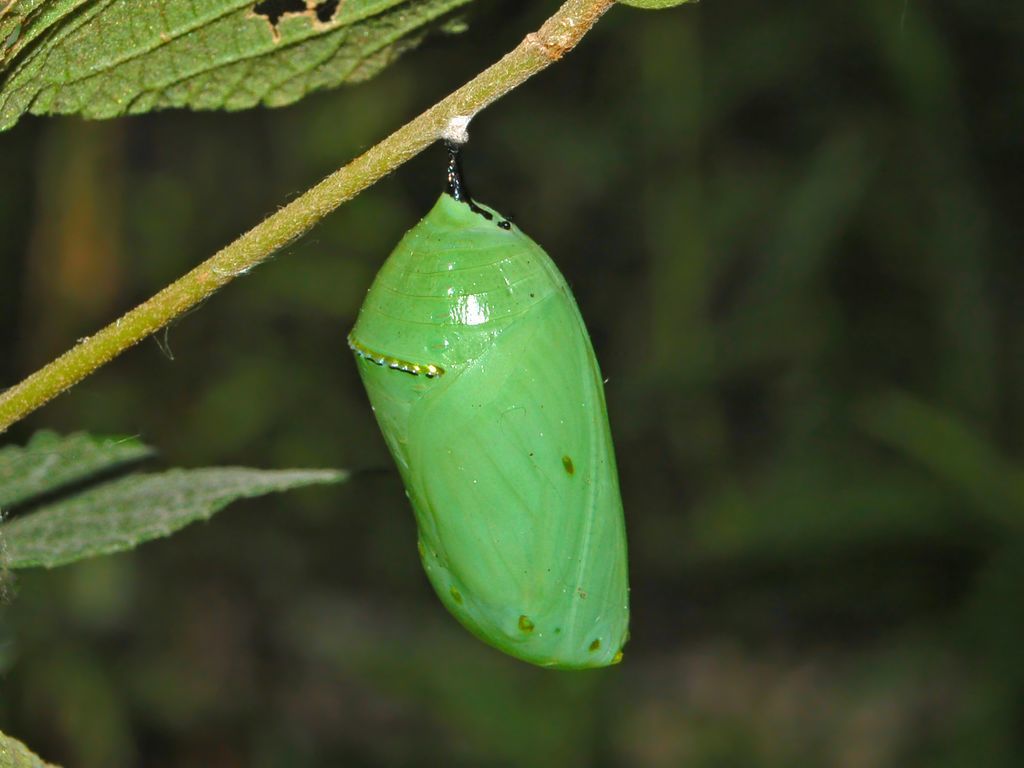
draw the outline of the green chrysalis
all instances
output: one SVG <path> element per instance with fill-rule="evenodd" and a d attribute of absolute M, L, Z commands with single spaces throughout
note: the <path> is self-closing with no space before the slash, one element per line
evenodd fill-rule
<path fill-rule="evenodd" d="M 416 516 L 422 562 L 431 583 L 448 610 L 478 638 L 515 657 L 542 666 L 561 668 L 601 667 L 619 662 L 627 635 L 629 614 L 625 526 L 601 376 L 586 328 L 567 283 L 545 251 L 493 209 L 473 203 L 464 187 L 456 149 L 452 147 L 448 188 L 425 218 L 406 234 L 374 279 L 349 340 L 379 425 L 399 469 Z"/>

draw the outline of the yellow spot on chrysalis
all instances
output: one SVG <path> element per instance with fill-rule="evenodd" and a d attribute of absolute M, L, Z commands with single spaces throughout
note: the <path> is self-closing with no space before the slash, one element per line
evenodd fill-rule
<path fill-rule="evenodd" d="M 462 604 L 463 598 L 459 590 L 453 585 L 450 589 L 450 594 L 454 601 L 458 604 Z"/>
<path fill-rule="evenodd" d="M 601 646 L 601 642 L 600 639 L 596 639 L 590 644 L 589 649 L 591 652 L 595 652 L 599 650 Z"/>
<path fill-rule="evenodd" d="M 611 664 L 617 664 L 621 662 L 623 658 L 623 652 L 620 650 L 614 655 Z"/>
<path fill-rule="evenodd" d="M 525 615 L 521 615 L 519 618 L 518 623 L 519 628 L 524 632 L 532 632 L 535 626 L 533 622 Z"/>
<path fill-rule="evenodd" d="M 573 462 L 570 456 L 566 455 L 562 457 L 562 463 L 565 470 L 570 476 L 574 474 L 575 470 Z"/>

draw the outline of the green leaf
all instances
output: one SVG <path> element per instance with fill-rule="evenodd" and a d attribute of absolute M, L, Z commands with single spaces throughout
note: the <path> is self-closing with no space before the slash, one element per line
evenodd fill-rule
<path fill-rule="evenodd" d="M 46 763 L 28 749 L 22 742 L 7 736 L 0 732 L 0 768 L 57 768 L 51 764 Z"/>
<path fill-rule="evenodd" d="M 692 1 L 690 0 L 616 0 L 620 4 L 626 5 L 643 9 L 663 9 L 680 5 Z"/>
<path fill-rule="evenodd" d="M 343 482 L 348 476 L 346 472 L 331 470 L 294 470 L 266 471 L 242 468 L 209 468 L 189 470 L 172 470 L 164 473 L 132 475 L 98 486 L 68 499 L 55 502 L 0 526 L 6 552 L 6 565 L 11 568 L 54 567 L 89 557 L 132 549 L 142 542 L 170 535 L 193 521 L 207 519 L 233 501 L 315 484 Z"/>
<path fill-rule="evenodd" d="M 315 90 L 363 80 L 379 71 L 416 43 L 431 24 L 469 0 L 170 0 L 0 0 L 0 130 L 11 127 L 22 114 L 78 114 L 95 119 L 172 107 L 238 110 L 258 105 L 279 106 L 291 103 Z"/>
<path fill-rule="evenodd" d="M 133 438 L 97 437 L 82 433 L 62 437 L 52 432 L 44 431 L 34 435 L 26 446 L 8 446 L 0 449 L 0 511 L 70 485 L 153 456 L 156 451 Z"/>

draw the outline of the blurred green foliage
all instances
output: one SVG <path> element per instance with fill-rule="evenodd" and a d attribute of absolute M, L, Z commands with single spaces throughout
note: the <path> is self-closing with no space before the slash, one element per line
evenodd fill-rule
<path fill-rule="evenodd" d="M 651 13 L 614 9 L 573 55 L 478 118 L 465 162 L 475 195 L 511 216 L 555 258 L 574 287 L 604 369 L 631 539 L 634 636 L 620 667 L 591 674 L 550 674 L 499 656 L 462 631 L 435 600 L 418 565 L 412 517 L 343 342 L 371 276 L 399 237 L 429 206 L 441 185 L 442 151 L 428 152 L 348 205 L 295 246 L 34 416 L 10 435 L 20 440 L 37 428 L 139 434 L 174 465 L 341 466 L 358 470 L 350 484 L 248 503 L 138 552 L 18 577 L 0 619 L 0 729 L 67 766 L 508 766 L 1021 766 L 1024 715 L 1024 262 L 1020 257 L 1024 23 L 997 4 L 882 2 L 847 4 L 736 1 Z M 149 294 L 483 67 L 543 19 L 550 6 L 506 1 L 480 4 L 465 37 L 431 42 L 364 87 L 317 95 L 289 109 L 228 115 L 173 112 L 107 123 L 27 119 L 0 140 L 0 324 L 0 381 L 9 383 Z"/>

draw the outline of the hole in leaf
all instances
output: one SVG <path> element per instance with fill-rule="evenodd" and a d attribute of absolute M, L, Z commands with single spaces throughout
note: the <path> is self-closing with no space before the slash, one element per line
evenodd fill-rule
<path fill-rule="evenodd" d="M 315 9 L 317 20 L 322 23 L 327 23 L 331 21 L 335 15 L 340 4 L 340 0 L 325 0 L 322 2 L 318 3 Z"/>
<path fill-rule="evenodd" d="M 342 0 L 323 0 L 315 3 L 304 0 L 262 0 L 253 6 L 254 14 L 265 17 L 272 27 L 276 28 L 283 16 L 287 14 L 305 14 L 324 24 L 331 22 L 338 10 Z"/>
<path fill-rule="evenodd" d="M 304 13 L 307 9 L 306 4 L 304 0 L 263 0 L 254 5 L 253 10 L 255 14 L 265 16 L 272 26 L 276 27 L 281 17 L 287 13 Z"/>

